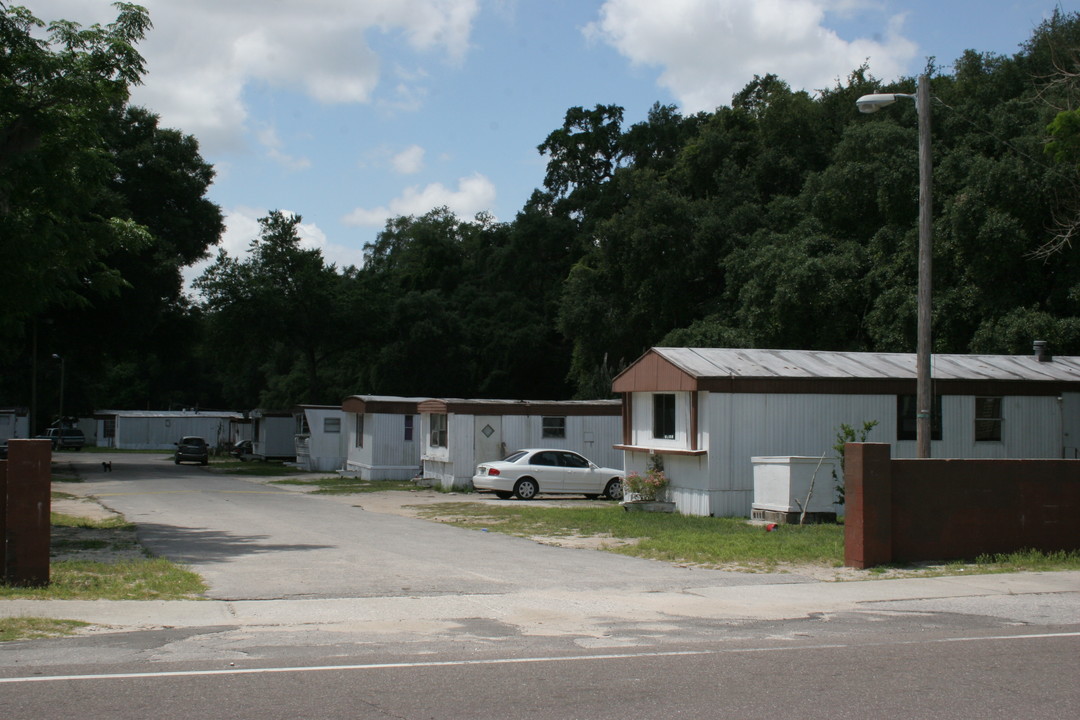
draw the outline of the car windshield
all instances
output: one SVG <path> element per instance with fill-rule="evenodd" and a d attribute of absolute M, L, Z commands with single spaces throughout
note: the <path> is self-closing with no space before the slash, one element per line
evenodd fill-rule
<path fill-rule="evenodd" d="M 204 439 L 199 437 L 190 437 L 184 438 L 181 442 L 181 444 L 188 445 L 201 445 L 205 444 Z"/>
<path fill-rule="evenodd" d="M 505 458 L 504 461 L 513 463 L 517 461 L 527 454 L 523 451 L 518 451 L 513 453 Z"/>

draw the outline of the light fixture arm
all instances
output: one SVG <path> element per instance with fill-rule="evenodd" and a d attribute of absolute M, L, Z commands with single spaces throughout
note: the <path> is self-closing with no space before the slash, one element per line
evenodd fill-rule
<path fill-rule="evenodd" d="M 919 118 L 919 187 L 917 325 L 916 382 L 917 386 L 916 411 L 917 458 L 930 458 L 932 429 L 931 349 L 932 245 L 932 210 L 931 107 L 929 76 L 924 74 L 918 78 L 917 94 L 883 93 L 860 96 L 856 102 L 859 112 L 873 113 L 896 102 L 899 97 L 914 100 Z"/>

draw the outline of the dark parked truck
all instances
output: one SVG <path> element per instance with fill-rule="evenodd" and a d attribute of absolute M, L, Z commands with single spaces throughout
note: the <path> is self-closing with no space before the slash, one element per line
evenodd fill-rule
<path fill-rule="evenodd" d="M 85 436 L 82 430 L 78 428 L 49 428 L 42 434 L 37 436 L 37 439 L 49 439 L 52 443 L 53 450 L 64 449 L 68 449 L 81 450 L 86 444 Z"/>

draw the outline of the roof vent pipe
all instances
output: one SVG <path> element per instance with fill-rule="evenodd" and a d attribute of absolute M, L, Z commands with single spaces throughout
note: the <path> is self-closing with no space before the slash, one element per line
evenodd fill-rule
<path fill-rule="evenodd" d="M 1052 356 L 1047 349 L 1047 342 L 1042 340 L 1037 340 L 1033 342 L 1034 348 L 1034 355 L 1038 362 L 1050 362 L 1053 360 Z"/>

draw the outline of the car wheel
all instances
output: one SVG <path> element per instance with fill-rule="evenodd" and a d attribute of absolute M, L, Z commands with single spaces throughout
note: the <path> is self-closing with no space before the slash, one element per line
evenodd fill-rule
<path fill-rule="evenodd" d="M 511 498 L 513 494 L 512 492 L 504 491 L 495 491 L 494 493 L 497 498 L 505 500 Z"/>
<path fill-rule="evenodd" d="M 179 465 L 180 463 L 180 459 L 178 458 L 174 458 L 174 464 Z"/>
<path fill-rule="evenodd" d="M 534 498 L 538 492 L 538 486 L 535 480 L 528 478 L 523 478 L 516 483 L 514 489 L 514 495 L 523 500 L 530 500 Z"/>
<path fill-rule="evenodd" d="M 604 494 L 608 499 L 618 501 L 623 499 L 624 493 L 621 480 L 616 478 L 609 481 L 605 489 Z"/>
<path fill-rule="evenodd" d="M 208 459 L 203 459 L 200 464 L 204 466 L 208 465 Z"/>

